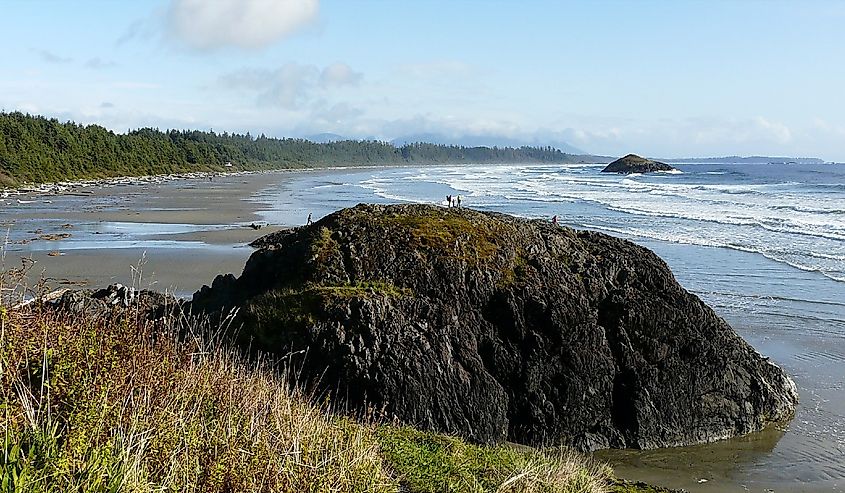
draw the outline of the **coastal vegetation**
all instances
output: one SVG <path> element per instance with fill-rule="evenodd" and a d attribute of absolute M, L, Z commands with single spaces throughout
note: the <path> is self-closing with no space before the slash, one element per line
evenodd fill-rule
<path fill-rule="evenodd" d="M 583 161 L 585 156 L 566 154 L 553 147 L 470 147 L 415 143 L 397 147 L 387 142 L 350 140 L 325 143 L 317 143 L 297 138 L 279 138 L 193 130 L 165 130 L 143 128 L 119 134 L 97 125 L 83 125 L 15 112 L 0 114 L 0 187 L 10 187 L 25 183 L 40 183 L 112 177 L 235 170 L 290 169 L 314 167 L 417 164 L 500 163 L 562 163 Z"/>
<path fill-rule="evenodd" d="M 504 445 L 489 447 L 468 444 L 457 438 L 400 427 L 373 419 L 355 420 L 329 411 L 331 403 L 320 406 L 290 383 L 286 373 L 265 362 L 248 360 L 222 342 L 207 339 L 193 326 L 145 322 L 130 309 L 110 317 L 72 315 L 39 306 L 12 309 L 6 302 L 0 313 L 0 492 L 70 492 L 93 491 L 128 492 L 165 491 L 223 492 L 229 491 L 480 492 L 575 492 L 638 491 L 615 479 L 607 467 L 563 449 L 537 450 Z"/>

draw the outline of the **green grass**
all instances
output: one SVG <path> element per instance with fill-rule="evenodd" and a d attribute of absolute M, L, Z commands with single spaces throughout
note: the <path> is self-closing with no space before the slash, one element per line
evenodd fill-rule
<path fill-rule="evenodd" d="M 534 269 L 529 263 L 524 253 L 519 251 L 513 258 L 511 265 L 501 269 L 502 276 L 498 284 L 499 288 L 509 288 L 524 285 L 529 278 L 530 274 Z"/>
<path fill-rule="evenodd" d="M 647 484 L 642 482 L 634 482 L 617 479 L 615 479 L 610 486 L 609 493 L 676 493 L 669 489 Z"/>
<path fill-rule="evenodd" d="M 339 285 L 318 285 L 308 288 L 313 292 L 319 295 L 327 297 L 343 299 L 356 298 L 370 298 L 376 296 L 383 296 L 395 298 L 399 298 L 411 296 L 414 292 L 409 288 L 400 288 L 391 283 L 384 281 L 366 281 L 364 282 L 350 283 Z"/>
<path fill-rule="evenodd" d="M 341 255 L 339 243 L 332 237 L 332 231 L 325 227 L 321 227 L 316 231 L 316 235 L 312 238 L 310 246 L 313 260 L 317 265 L 325 265 L 329 261 L 331 257 Z"/>
<path fill-rule="evenodd" d="M 540 451 L 504 445 L 489 447 L 468 444 L 457 438 L 431 433 L 422 432 L 408 427 L 383 426 L 376 430 L 383 455 L 394 471 L 401 484 L 410 492 L 431 493 L 446 491 L 477 492 L 542 492 L 555 493 L 594 492 L 605 491 L 612 475 L 609 469 L 566 450 Z"/>
<path fill-rule="evenodd" d="M 445 253 L 458 259 L 472 263 L 485 262 L 495 257 L 500 247 L 499 243 L 513 232 L 510 226 L 470 212 L 464 213 L 460 210 L 431 208 L 412 214 L 394 213 L 379 218 L 380 225 L 386 229 L 386 234 L 408 243 L 409 247 L 421 251 L 435 252 L 439 255 Z"/>

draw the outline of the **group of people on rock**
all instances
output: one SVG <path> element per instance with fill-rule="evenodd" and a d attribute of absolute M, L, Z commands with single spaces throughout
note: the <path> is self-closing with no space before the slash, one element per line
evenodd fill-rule
<path fill-rule="evenodd" d="M 460 195 L 447 195 L 446 197 L 446 201 L 448 205 L 448 207 L 461 207 L 462 203 L 462 199 Z"/>

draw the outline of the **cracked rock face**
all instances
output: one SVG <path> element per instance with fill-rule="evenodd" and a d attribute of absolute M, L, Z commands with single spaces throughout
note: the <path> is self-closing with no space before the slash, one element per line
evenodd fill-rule
<path fill-rule="evenodd" d="M 696 296 L 682 289 L 662 260 L 645 248 L 617 238 L 499 214 L 417 205 L 361 205 L 332 214 L 312 225 L 265 236 L 239 278 L 221 276 L 194 296 L 193 311 L 222 314 L 237 307 L 243 342 L 288 358 L 304 382 L 329 393 L 349 409 L 375 408 L 414 426 L 461 435 L 482 443 L 509 441 L 534 445 L 568 444 L 584 450 L 611 447 L 653 448 L 706 442 L 759 430 L 767 424 L 792 418 L 797 399 L 796 387 L 782 370 L 761 356 Z"/>

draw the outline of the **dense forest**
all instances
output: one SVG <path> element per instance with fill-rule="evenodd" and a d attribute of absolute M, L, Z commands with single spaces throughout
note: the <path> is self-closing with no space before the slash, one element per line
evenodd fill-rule
<path fill-rule="evenodd" d="M 140 129 L 120 135 L 98 125 L 81 125 L 16 112 L 0 114 L 0 186 L 122 176 L 134 176 L 202 171 L 224 171 L 226 163 L 232 163 L 235 169 L 248 170 L 363 165 L 490 163 L 556 163 L 579 162 L 586 157 L 566 154 L 552 147 L 493 148 L 452 146 L 418 143 L 396 147 L 387 142 L 350 140 L 330 143 L 316 143 L 302 139 L 244 135 L 201 131 Z"/>

